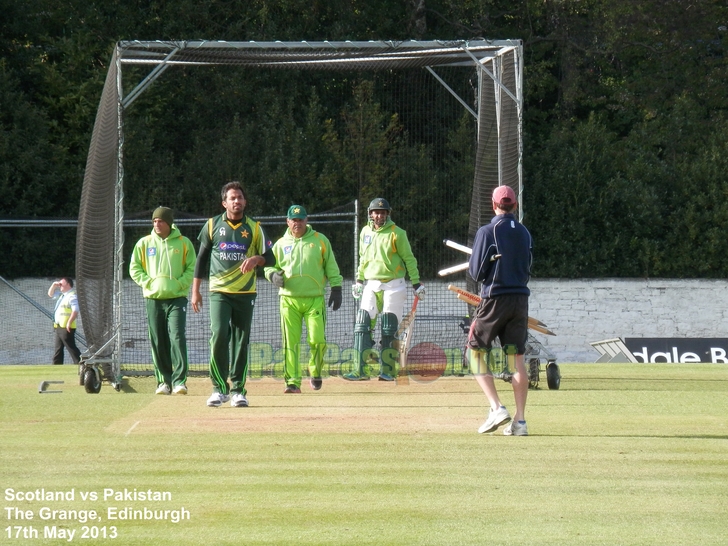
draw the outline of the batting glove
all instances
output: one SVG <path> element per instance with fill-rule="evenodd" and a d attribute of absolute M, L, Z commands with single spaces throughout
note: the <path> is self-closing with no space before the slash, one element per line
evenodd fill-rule
<path fill-rule="evenodd" d="M 275 271 L 272 275 L 271 273 L 270 279 L 269 279 L 272 284 L 278 288 L 283 288 L 284 286 L 284 277 L 282 272 Z"/>
<path fill-rule="evenodd" d="M 414 293 L 416 297 L 420 300 L 423 300 L 425 295 L 425 288 L 422 284 L 418 283 L 414 285 L 413 284 Z"/>
<path fill-rule="evenodd" d="M 355 300 L 357 300 L 361 299 L 363 293 L 364 287 L 363 283 L 361 282 L 356 282 L 356 283 L 352 285 L 352 295 Z"/>
<path fill-rule="evenodd" d="M 342 291 L 340 286 L 336 286 L 331 288 L 331 293 L 328 302 L 328 307 L 332 308 L 333 311 L 337 311 L 340 307 L 342 303 Z"/>

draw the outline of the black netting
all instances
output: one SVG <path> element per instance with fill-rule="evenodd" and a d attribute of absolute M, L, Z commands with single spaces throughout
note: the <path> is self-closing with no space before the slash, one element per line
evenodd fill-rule
<path fill-rule="evenodd" d="M 476 156 L 475 173 L 470 210 L 468 238 L 468 245 L 472 245 L 477 230 L 493 217 L 492 192 L 498 185 L 508 185 L 513 188 L 520 200 L 521 185 L 520 166 L 521 158 L 520 125 L 521 121 L 517 102 L 503 90 L 503 86 L 516 96 L 517 70 L 516 55 L 506 54 L 484 64 L 485 69 L 498 78 L 496 82 L 488 74 L 482 75 L 484 83 L 480 88 L 479 100 L 481 105 L 498 105 L 498 107 L 481 107 L 479 111 L 479 127 Z M 476 292 L 477 288 L 474 281 L 468 277 L 467 286 L 469 291 Z"/>
<path fill-rule="evenodd" d="M 134 243 L 151 230 L 150 212 L 159 205 L 172 206 L 183 234 L 195 241 L 204 218 L 221 212 L 219 190 L 224 182 L 241 177 L 250 195 L 251 215 L 260 219 L 274 240 L 285 230 L 281 215 L 292 202 L 304 204 L 315 217 L 310 224 L 331 238 L 344 278 L 344 306 L 329 317 L 327 372 L 341 373 L 352 359 L 353 329 L 356 306 L 348 291 L 354 279 L 356 227 L 364 225 L 368 201 L 383 194 L 393 204 L 393 218 L 409 235 L 428 294 L 419 309 L 413 344 L 418 370 L 462 374 L 463 348 L 469 324 L 469 307 L 448 290 L 448 283 L 467 287 L 465 272 L 438 278 L 439 269 L 467 260 L 467 256 L 441 244 L 444 238 L 470 244 L 476 229 L 491 218 L 490 193 L 501 182 L 519 190 L 520 118 L 514 101 L 472 60 L 474 54 L 500 83 L 516 95 L 517 43 L 484 44 L 468 51 L 464 42 L 416 48 L 414 43 L 346 46 L 339 44 L 222 44 L 214 42 L 123 42 L 113 58 L 100 103 L 85 173 L 78 232 L 76 275 L 85 335 L 92 353 L 109 344 L 101 356 L 115 353 L 126 374 L 152 372 L 142 292 L 128 277 L 128 261 Z M 282 361 L 277 294 L 267 281 L 260 278 L 251 345 L 251 375 L 274 373 Z M 207 373 L 209 318 L 189 313 L 187 333 L 192 372 Z M 122 133 L 120 87 L 130 95 L 137 80 L 146 76 L 150 64 L 166 61 L 167 72 L 142 92 L 132 108 L 124 106 Z M 147 115 L 145 105 L 163 101 L 171 116 Z M 116 66 L 123 66 L 134 76 L 122 86 Z M 287 82 L 292 78 L 307 82 L 294 90 Z M 241 65 L 242 74 L 220 64 Z M 358 215 L 354 212 L 352 197 L 361 203 Z M 119 346 L 110 342 L 118 332 Z M 510 51 L 496 57 L 502 46 Z M 289 95 L 304 89 L 308 95 Z M 477 121 L 466 108 L 479 113 Z"/>
<path fill-rule="evenodd" d="M 116 222 L 117 218 L 119 159 L 119 106 L 117 86 L 117 59 L 116 54 L 112 58 L 99 105 L 89 150 L 80 205 L 77 235 L 76 279 L 80 310 L 84 320 L 86 338 L 91 354 L 101 350 L 113 337 L 115 329 L 114 300 L 117 291 L 115 283 L 116 251 L 119 246 Z M 105 350 L 103 356 L 112 352 L 116 348 L 112 346 Z"/>

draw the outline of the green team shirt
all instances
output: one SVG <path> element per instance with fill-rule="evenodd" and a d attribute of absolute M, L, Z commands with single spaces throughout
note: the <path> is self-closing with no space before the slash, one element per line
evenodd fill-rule
<path fill-rule="evenodd" d="M 200 245 L 210 249 L 210 259 L 209 288 L 211 292 L 220 292 L 234 294 L 256 293 L 256 269 L 243 275 L 239 269 L 242 261 L 248 257 L 256 255 L 261 255 L 272 246 L 271 241 L 267 239 L 260 223 L 247 216 L 238 221 L 229 221 L 224 213 L 209 219 L 203 227 L 198 238 Z"/>
<path fill-rule="evenodd" d="M 358 270 L 357 279 L 362 280 L 378 280 L 386 282 L 403 277 L 408 274 L 411 282 L 415 284 L 419 283 L 419 274 L 416 260 L 412 252 L 406 232 L 398 226 L 388 217 L 386 223 L 379 229 L 374 229 L 374 223 L 370 220 L 360 233 L 359 248 L 360 262 Z"/>

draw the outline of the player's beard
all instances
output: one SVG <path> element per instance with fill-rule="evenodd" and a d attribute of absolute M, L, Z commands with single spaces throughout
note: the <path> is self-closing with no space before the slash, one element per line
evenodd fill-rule
<path fill-rule="evenodd" d="M 374 216 L 371 217 L 373 223 L 376 229 L 380 229 L 386 222 L 388 218 L 388 214 L 380 217 Z"/>

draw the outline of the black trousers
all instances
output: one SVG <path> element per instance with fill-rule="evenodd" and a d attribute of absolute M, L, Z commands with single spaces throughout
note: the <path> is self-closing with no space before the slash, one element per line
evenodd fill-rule
<path fill-rule="evenodd" d="M 55 352 L 53 358 L 53 364 L 63 364 L 64 360 L 64 348 L 67 349 L 74 364 L 78 364 L 80 360 L 80 354 L 81 352 L 76 345 L 75 337 L 76 329 L 71 329 L 70 333 L 64 328 L 54 327 L 55 337 Z"/>

